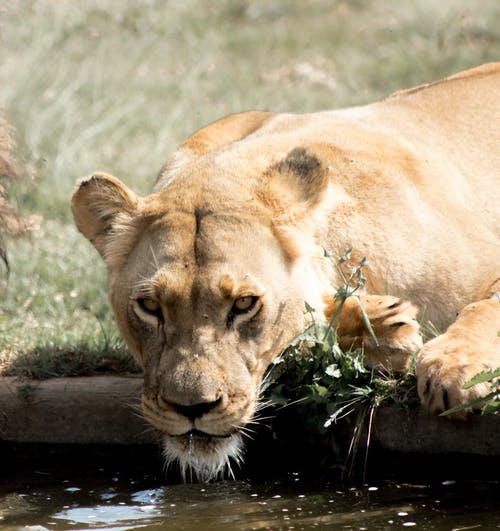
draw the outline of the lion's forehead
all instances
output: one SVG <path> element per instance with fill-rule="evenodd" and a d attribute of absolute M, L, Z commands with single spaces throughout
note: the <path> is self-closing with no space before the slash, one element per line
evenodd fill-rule
<path fill-rule="evenodd" d="M 135 256 L 131 260 L 146 265 L 152 271 L 165 268 L 178 276 L 184 273 L 193 276 L 195 272 L 200 273 L 228 264 L 235 268 L 245 270 L 258 268 L 274 249 L 276 256 L 281 256 L 281 248 L 273 233 L 270 220 L 251 211 L 236 211 L 232 208 L 222 211 L 212 211 L 207 206 L 193 208 L 189 211 L 168 211 L 155 219 L 143 233 L 136 247 Z M 265 247 L 266 253 L 261 252 Z"/>
<path fill-rule="evenodd" d="M 190 234 L 184 239 L 177 233 L 175 237 L 158 240 L 149 240 L 137 249 L 136 254 L 141 260 L 132 260 L 130 265 L 135 280 L 132 292 L 137 297 L 152 295 L 166 304 L 189 306 L 192 311 L 204 311 L 205 307 L 239 296 L 243 293 L 264 293 L 266 283 L 280 265 L 279 256 L 277 261 L 272 259 L 268 251 L 261 256 L 258 248 L 250 248 L 241 241 L 234 239 L 220 231 L 215 234 L 207 230 L 194 237 Z"/>

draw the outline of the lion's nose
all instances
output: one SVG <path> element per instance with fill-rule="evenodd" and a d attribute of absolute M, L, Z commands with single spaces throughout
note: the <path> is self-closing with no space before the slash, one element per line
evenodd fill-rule
<path fill-rule="evenodd" d="M 188 418 L 192 421 L 196 419 L 201 417 L 208 412 L 213 409 L 221 403 L 222 399 L 220 396 L 217 400 L 210 402 L 204 402 L 188 406 L 170 402 L 170 404 L 174 409 L 178 413 Z"/>

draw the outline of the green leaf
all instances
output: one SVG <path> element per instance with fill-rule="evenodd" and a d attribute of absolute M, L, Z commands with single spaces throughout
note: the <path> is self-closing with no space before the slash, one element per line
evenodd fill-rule
<path fill-rule="evenodd" d="M 310 386 L 310 387 L 314 394 L 317 394 L 318 396 L 323 397 L 327 396 L 328 392 L 328 391 L 327 387 L 315 383 Z"/>
<path fill-rule="evenodd" d="M 464 411 L 464 410 L 475 406 L 481 404 L 483 404 L 496 396 L 497 394 L 496 392 L 492 392 L 485 396 L 473 400 L 455 407 L 445 411 L 438 416 L 447 416 L 459 412 Z"/>
<path fill-rule="evenodd" d="M 315 311 L 315 309 L 311 306 L 309 305 L 307 301 L 305 301 L 305 306 L 307 314 L 308 313 L 314 313 Z"/>
<path fill-rule="evenodd" d="M 495 378 L 500 377 L 500 368 L 495 369 L 497 370 L 492 371 L 488 371 L 482 372 L 473 377 L 472 379 L 465 383 L 464 388 L 465 390 L 477 384 L 491 381 Z"/>
<path fill-rule="evenodd" d="M 484 414 L 497 414 L 500 410 L 500 400 L 499 398 L 495 398 L 483 406 L 481 413 Z"/>
<path fill-rule="evenodd" d="M 325 373 L 330 376 L 334 378 L 339 378 L 343 375 L 339 368 L 337 364 L 332 364 L 328 366 L 327 366 L 325 370 Z"/>
<path fill-rule="evenodd" d="M 376 346 L 379 346 L 379 343 L 368 317 L 359 297 L 357 295 L 355 298 L 360 308 L 363 320 L 364 323 L 374 342 Z"/>

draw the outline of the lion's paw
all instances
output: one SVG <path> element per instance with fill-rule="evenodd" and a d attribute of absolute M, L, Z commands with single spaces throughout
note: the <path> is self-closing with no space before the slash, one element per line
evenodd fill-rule
<path fill-rule="evenodd" d="M 421 348 L 423 343 L 420 333 L 420 328 L 416 318 L 418 310 L 412 303 L 391 296 L 367 296 L 362 299 L 377 341 L 376 343 L 370 335 L 365 342 L 365 350 L 370 363 L 374 365 L 379 365 L 390 368 L 396 371 L 402 371 L 407 369 L 412 356 L 416 352 Z"/>
<path fill-rule="evenodd" d="M 422 405 L 431 413 L 440 413 L 452 408 L 477 400 L 490 392 L 491 388 L 490 383 L 481 383 L 464 390 L 464 384 L 479 373 L 497 368 L 498 356 L 492 355 L 481 343 L 473 341 L 470 337 L 465 339 L 448 334 L 444 334 L 425 344 L 421 352 L 416 367 L 419 395 Z M 464 418 L 475 407 L 473 406 L 453 414 L 453 418 Z"/>
<path fill-rule="evenodd" d="M 342 348 L 363 347 L 368 361 L 371 365 L 400 372 L 407 369 L 413 354 L 423 346 L 416 317 L 418 311 L 416 307 L 408 302 L 392 296 L 369 295 L 360 297 L 360 302 L 353 297 L 346 299 L 340 316 L 337 330 L 340 344 Z M 369 320 L 373 331 L 373 335 L 367 327 L 361 311 L 361 305 Z M 337 308 L 332 304 L 325 314 L 331 319 Z"/>

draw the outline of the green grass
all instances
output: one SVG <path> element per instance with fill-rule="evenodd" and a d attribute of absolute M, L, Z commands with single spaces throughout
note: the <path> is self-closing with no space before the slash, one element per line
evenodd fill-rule
<path fill-rule="evenodd" d="M 134 369 L 130 357 L 117 331 L 106 297 L 105 268 L 98 260 L 90 245 L 71 226 L 47 219 L 40 230 L 30 238 L 20 239 L 10 242 L 9 248 L 12 258 L 10 277 L 0 283 L 0 288 L 3 299 L 0 309 L 0 370 L 6 374 L 19 374 L 37 377 L 46 377 L 54 375 L 90 374 L 108 367 L 115 372 L 128 372 Z"/>
<path fill-rule="evenodd" d="M 83 372 L 124 362 L 119 370 L 130 370 L 126 350 L 115 328 L 106 295 L 105 272 L 96 252 L 73 228 L 68 203 L 77 178 L 99 169 L 115 174 L 140 193 L 148 192 L 163 161 L 187 135 L 207 123 L 232 112 L 250 109 L 304 112 L 369 102 L 400 88 L 429 81 L 500 57 L 500 8 L 497 0 L 417 0 L 409 3 L 396 0 L 321 1 L 317 0 L 201 0 L 165 1 L 76 0 L 69 2 L 46 0 L 15 0 L 0 7 L 0 107 L 17 131 L 18 155 L 29 177 L 9 192 L 16 205 L 25 215 L 38 214 L 43 217 L 41 228 L 27 239 L 7 241 L 12 272 L 8 282 L 0 269 L 0 371 L 32 375 L 37 365 L 43 374 L 66 373 L 82 359 L 96 359 Z"/>

